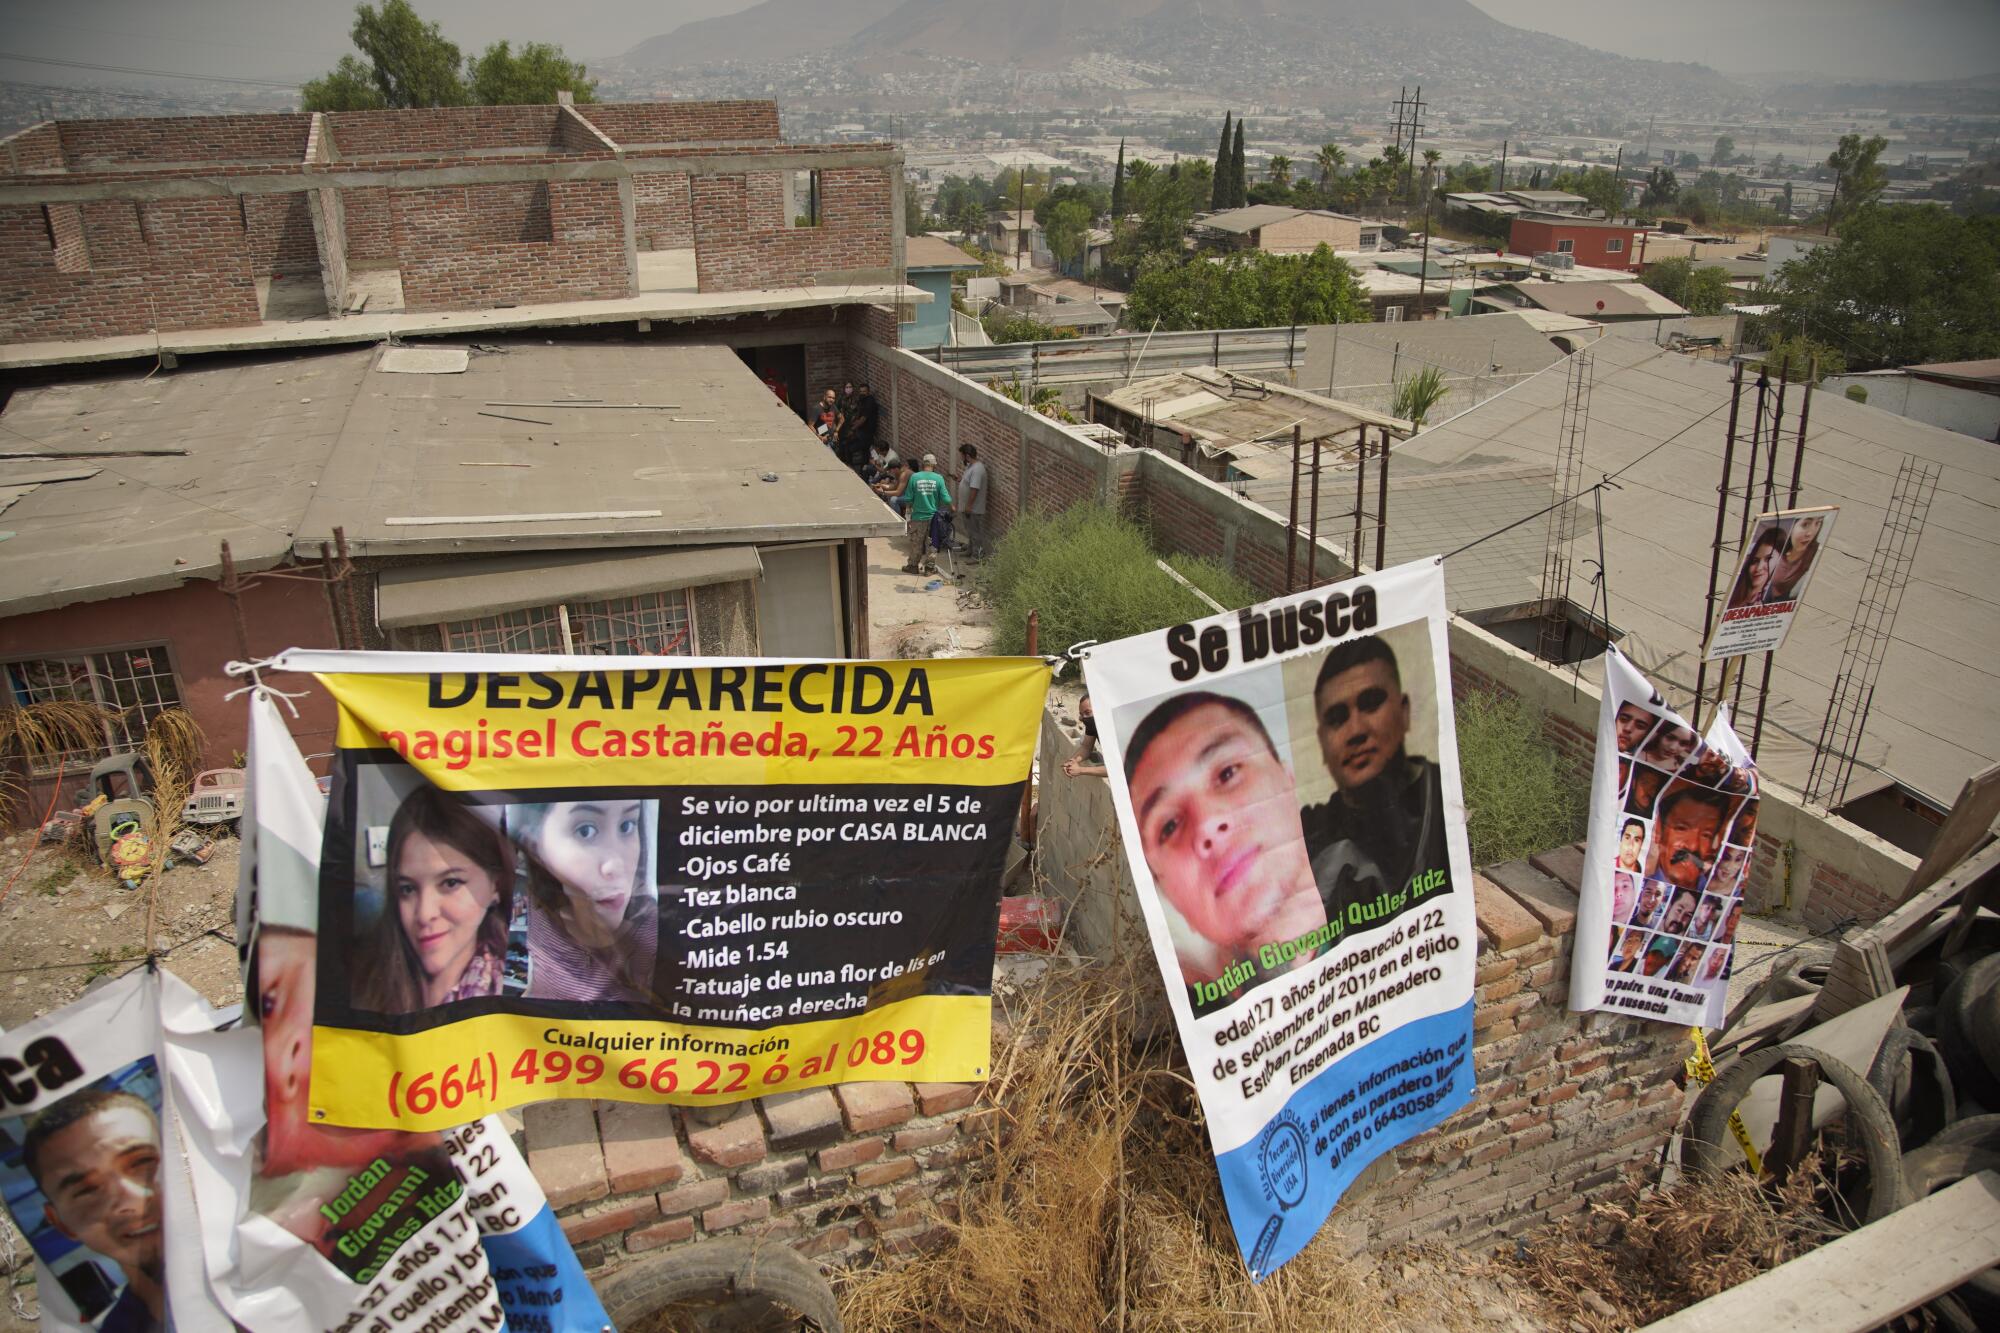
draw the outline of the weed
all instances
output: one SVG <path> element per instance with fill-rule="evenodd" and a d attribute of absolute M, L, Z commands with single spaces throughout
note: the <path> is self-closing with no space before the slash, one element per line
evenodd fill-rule
<path fill-rule="evenodd" d="M 1157 557 L 1141 528 L 1100 505 L 1082 505 L 1053 516 L 1030 512 L 1015 519 L 989 565 L 987 590 L 999 627 L 995 651 L 1009 655 L 1025 651 L 1025 624 L 1031 609 L 1040 612 L 1040 647 L 1052 652 L 1086 640 L 1106 642 L 1211 614 L 1211 609 L 1157 568 Z M 1191 561 L 1176 568 L 1227 607 L 1247 605 L 1256 595 L 1242 581 L 1208 562 Z"/>
<path fill-rule="evenodd" d="M 1475 691 L 1456 705 L 1456 731 L 1472 864 L 1479 866 L 1520 858 L 1577 840 L 1587 824 L 1588 784 L 1546 741 L 1536 718 L 1516 697 Z"/>
<path fill-rule="evenodd" d="M 51 898 L 59 896 L 61 891 L 77 874 L 79 867 L 74 863 L 65 859 L 57 861 L 37 876 L 30 886 L 32 891 Z"/>
<path fill-rule="evenodd" d="M 116 972 L 121 964 L 144 958 L 144 953 L 117 953 L 108 948 L 92 950 L 90 964 L 86 972 L 85 979 L 87 983 Z"/>

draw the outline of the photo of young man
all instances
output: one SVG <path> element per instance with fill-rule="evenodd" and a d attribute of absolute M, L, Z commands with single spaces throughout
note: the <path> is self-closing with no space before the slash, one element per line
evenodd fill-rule
<path fill-rule="evenodd" d="M 1299 823 L 1296 787 L 1257 710 L 1240 698 L 1208 690 L 1171 695 L 1148 711 L 1124 745 L 1123 765 L 1147 867 L 1163 901 L 1184 923 L 1190 937 L 1176 941 L 1183 978 L 1191 988 L 1216 979 L 1265 945 L 1295 940 L 1327 924 Z"/>
<path fill-rule="evenodd" d="M 123 1278 L 123 1287 L 98 1326 L 99 1333 L 149 1333 L 167 1328 L 160 1166 L 160 1134 L 156 1109 L 144 1099 L 105 1080 L 66 1096 L 28 1119 L 21 1149 L 21 1165 L 40 1193 L 46 1224 L 64 1237 L 114 1264 Z"/>
<path fill-rule="evenodd" d="M 1334 788 L 1330 798 L 1299 811 L 1314 875 L 1328 920 L 1349 916 L 1352 907 L 1375 903 L 1383 894 L 1403 890 L 1417 877 L 1432 870 L 1449 873 L 1440 767 L 1430 758 L 1409 749 L 1413 704 L 1395 651 L 1382 636 L 1372 636 L 1340 642 L 1322 658 L 1311 690 L 1318 752 Z M 1428 672 L 1417 672 L 1412 679 L 1428 679 Z"/>
<path fill-rule="evenodd" d="M 1659 719 L 1659 715 L 1654 713 L 1635 702 L 1628 701 L 1620 705 L 1615 721 L 1617 751 L 1624 756 L 1632 756 L 1638 753 L 1648 734 Z"/>

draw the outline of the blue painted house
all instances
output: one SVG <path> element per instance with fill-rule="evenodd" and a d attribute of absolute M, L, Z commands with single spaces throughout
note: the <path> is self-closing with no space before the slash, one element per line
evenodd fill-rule
<path fill-rule="evenodd" d="M 978 271 L 982 264 L 957 246 L 940 238 L 928 235 L 913 235 L 906 238 L 906 270 L 908 283 L 931 293 L 933 302 L 909 307 L 915 318 L 900 329 L 902 347 L 913 349 L 927 349 L 951 343 L 952 280 L 954 273 Z"/>

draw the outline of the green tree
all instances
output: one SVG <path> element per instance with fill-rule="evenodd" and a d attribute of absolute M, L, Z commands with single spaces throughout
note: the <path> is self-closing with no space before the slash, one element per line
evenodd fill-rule
<path fill-rule="evenodd" d="M 1784 171 L 1786 164 L 1786 159 L 1783 153 L 1777 153 L 1766 163 L 1765 174 L 1773 176 L 1779 175 Z"/>
<path fill-rule="evenodd" d="M 1696 315 L 1716 315 L 1722 313 L 1731 295 L 1726 270 L 1714 265 L 1700 266 L 1691 258 L 1677 256 L 1650 264 L 1641 279 L 1643 284 Z"/>
<path fill-rule="evenodd" d="M 301 89 L 301 103 L 306 111 L 334 112 L 383 109 L 388 105 L 376 83 L 372 69 L 352 54 L 342 57 L 333 70 L 319 79 L 309 80 Z"/>
<path fill-rule="evenodd" d="M 1879 166 L 1878 159 L 1887 146 L 1886 140 L 1876 135 L 1864 140 L 1857 134 L 1842 135 L 1837 148 L 1825 161 L 1834 178 L 1834 191 L 1828 210 L 1828 233 L 1844 219 L 1872 206 L 1878 201 L 1887 181 L 1886 172 Z"/>
<path fill-rule="evenodd" d="M 1282 189 L 1289 188 L 1293 162 L 1288 156 L 1281 154 L 1274 154 L 1269 161 L 1269 177 L 1272 183 Z"/>
<path fill-rule="evenodd" d="M 1056 204 L 1044 226 L 1048 248 L 1059 264 L 1066 269 L 1079 263 L 1083 257 L 1087 241 L 1087 234 L 1093 219 L 1092 212 L 1087 203 L 1073 199 Z"/>
<path fill-rule="evenodd" d="M 1698 170 L 1703 166 L 1699 154 L 1689 151 L 1680 153 L 1677 165 L 1681 170 Z"/>
<path fill-rule="evenodd" d="M 1428 194 L 1432 187 L 1432 182 L 1437 173 L 1442 157 L 1441 150 L 1427 149 L 1422 152 L 1423 168 L 1423 193 Z"/>
<path fill-rule="evenodd" d="M 1125 141 L 1121 136 L 1111 195 L 1110 212 L 1113 225 L 1117 225 L 1125 219 L 1127 212 L 1125 159 Z"/>
<path fill-rule="evenodd" d="M 1012 343 L 1071 339 L 1079 336 L 1075 328 L 1058 328 L 1026 315 L 995 304 L 981 318 L 982 327 L 994 343 Z"/>
<path fill-rule="evenodd" d="M 1818 379 L 1843 373 L 1847 367 L 1846 357 L 1837 347 L 1805 337 L 1782 337 L 1769 341 L 1762 359 L 1754 363 L 1773 375 L 1780 375 L 1794 382 L 1802 382 L 1810 376 Z"/>
<path fill-rule="evenodd" d="M 559 46 L 529 41 L 516 54 L 506 40 L 491 44 L 483 54 L 468 64 L 470 100 L 477 105 L 545 104 L 557 101 L 557 92 L 568 91 L 577 103 L 593 102 L 596 83 L 587 77 L 583 64 L 569 61 Z"/>
<path fill-rule="evenodd" d="M 1240 119 L 1236 122 L 1232 153 L 1230 189 L 1231 207 L 1241 207 L 1247 202 L 1246 185 L 1245 148 L 1246 142 L 1244 121 Z"/>
<path fill-rule="evenodd" d="M 1450 390 L 1442 370 L 1439 366 L 1429 365 L 1411 375 L 1405 376 L 1395 382 L 1390 414 L 1411 421 L 1417 430 L 1421 430 L 1427 417 Z"/>
<path fill-rule="evenodd" d="M 1336 144 L 1330 142 L 1322 145 L 1315 156 L 1315 164 L 1318 170 L 1320 184 L 1323 190 L 1330 190 L 1335 180 L 1340 174 L 1346 160 L 1345 150 Z"/>
<path fill-rule="evenodd" d="M 1227 199 L 1230 175 L 1229 170 L 1232 160 L 1232 131 L 1233 113 L 1226 111 L 1214 164 L 1210 209 L 1217 212 L 1230 206 Z"/>
<path fill-rule="evenodd" d="M 459 47 L 444 37 L 437 23 L 425 23 L 406 0 L 382 0 L 380 7 L 359 3 L 350 37 L 366 61 L 368 74 L 384 107 L 399 108 L 465 105 L 469 96 L 460 72 L 464 59 Z M 347 59 L 328 77 L 344 87 L 353 72 Z M 315 104 L 313 97 L 320 89 L 308 83 L 303 101 L 306 111 L 328 109 Z"/>
<path fill-rule="evenodd" d="M 1765 300 L 1777 309 L 1764 321 L 1770 338 L 1808 337 L 1839 347 L 1853 369 L 1872 369 L 2000 356 L 2000 217 L 1963 218 L 1934 203 L 1869 207 L 1850 215 L 1839 229 L 1840 244 L 1819 246 L 1786 266 L 1767 284 Z"/>
<path fill-rule="evenodd" d="M 1154 253 L 1142 263 L 1127 306 L 1134 327 L 1151 327 L 1156 319 L 1164 331 L 1367 322 L 1371 307 L 1347 263 L 1322 244 L 1311 255 L 1278 255 L 1240 251 L 1221 257 L 1184 260 L 1170 254 Z"/>
<path fill-rule="evenodd" d="M 1640 199 L 1640 208 L 1650 211 L 1671 208 L 1678 198 L 1679 188 L 1676 174 L 1671 168 L 1655 167 L 1650 173 Z"/>
<path fill-rule="evenodd" d="M 1559 173 L 1553 181 L 1553 188 L 1582 196 L 1595 208 L 1610 216 L 1617 216 L 1624 208 L 1624 187 L 1611 170 L 1599 166 L 1582 171 Z"/>
<path fill-rule="evenodd" d="M 1046 230 L 1057 206 L 1072 201 L 1082 204 L 1086 209 L 1091 223 L 1108 212 L 1110 207 L 1110 194 L 1105 186 L 1094 181 L 1086 183 L 1065 183 L 1048 190 L 1035 205 L 1033 210 L 1037 221 Z"/>
<path fill-rule="evenodd" d="M 1711 166 L 1719 168 L 1728 164 L 1734 159 L 1736 149 L 1735 142 L 1731 136 L 1724 134 L 1716 138 L 1711 156 Z"/>

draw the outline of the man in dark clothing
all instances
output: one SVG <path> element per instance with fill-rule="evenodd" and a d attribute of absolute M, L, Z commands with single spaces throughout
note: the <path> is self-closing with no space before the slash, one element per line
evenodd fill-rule
<path fill-rule="evenodd" d="M 842 442 L 842 458 L 858 470 L 864 465 L 875 442 L 879 425 L 880 405 L 867 384 L 862 384 L 854 395 L 846 413 L 846 432 Z"/>
<path fill-rule="evenodd" d="M 1315 877 L 1329 920 L 1348 917 L 1350 926 L 1379 924 L 1386 915 L 1355 916 L 1349 908 L 1374 903 L 1383 894 L 1404 891 L 1415 877 L 1433 869 L 1449 874 L 1440 769 L 1433 761 L 1405 752 L 1410 705 L 1393 651 L 1380 638 L 1371 636 L 1341 643 L 1327 654 L 1315 682 L 1314 701 L 1322 758 L 1338 789 L 1329 801 L 1304 808 L 1301 815 Z"/>

